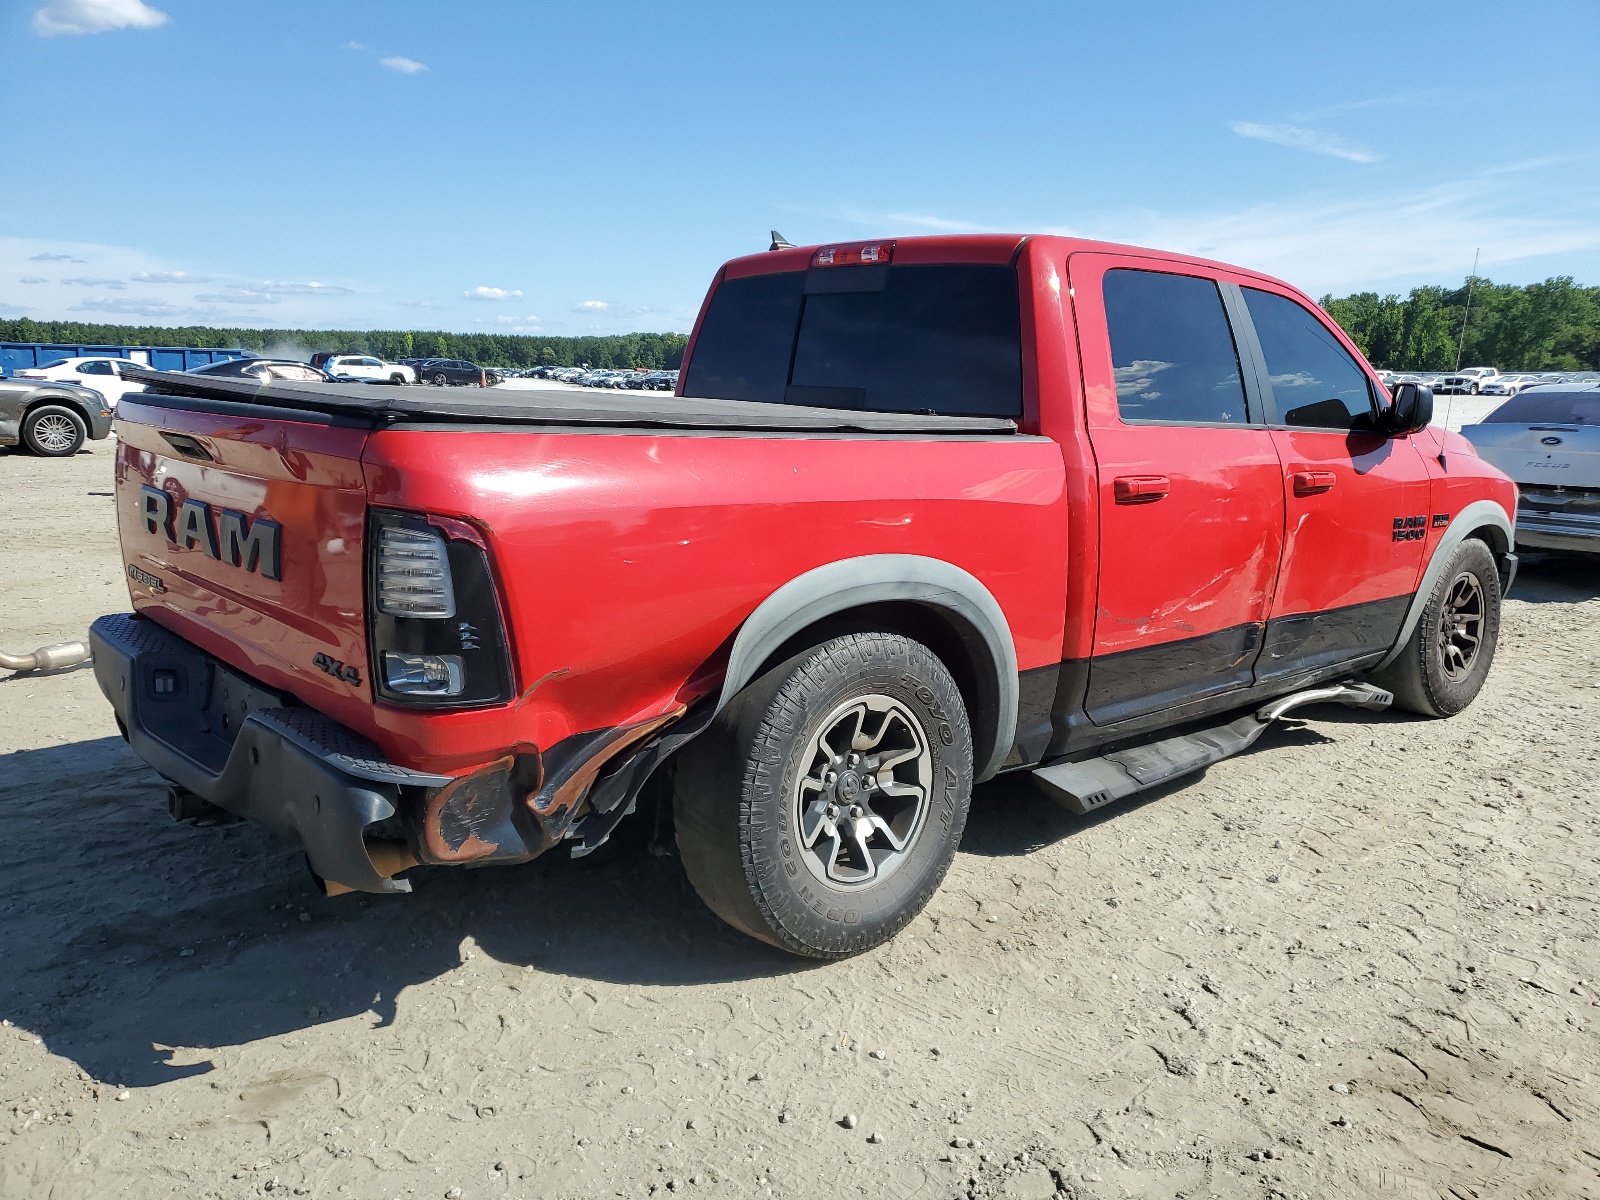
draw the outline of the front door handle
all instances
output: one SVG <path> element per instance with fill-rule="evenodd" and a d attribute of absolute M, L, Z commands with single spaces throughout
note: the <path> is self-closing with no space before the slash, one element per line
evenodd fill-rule
<path fill-rule="evenodd" d="M 1324 493 L 1334 487 L 1337 477 L 1333 472 L 1323 471 L 1299 471 L 1292 475 L 1293 492 L 1297 496 L 1309 496 Z"/>
<path fill-rule="evenodd" d="M 1153 502 L 1162 499 L 1170 493 L 1170 479 L 1166 476 L 1125 476 L 1114 479 L 1114 496 L 1116 504 L 1136 504 Z"/>

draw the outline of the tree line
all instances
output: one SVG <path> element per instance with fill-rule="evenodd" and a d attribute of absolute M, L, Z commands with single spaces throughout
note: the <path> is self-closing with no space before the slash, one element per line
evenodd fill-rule
<path fill-rule="evenodd" d="M 1435 285 L 1413 288 L 1407 296 L 1361 292 L 1341 297 L 1323 296 L 1321 305 L 1349 334 L 1375 367 L 1443 371 L 1459 365 L 1492 365 L 1504 370 L 1600 370 L 1600 287 L 1577 286 L 1571 277 L 1561 276 L 1524 286 L 1498 284 L 1477 276 L 1454 288 Z M 646 333 L 583 337 L 381 330 L 360 331 L 134 326 L 32 320 L 0 320 L 0 341 L 241 348 L 260 353 L 306 357 L 315 350 L 376 355 L 390 360 L 428 356 L 466 359 L 490 367 L 527 367 L 541 365 L 674 369 L 680 366 L 687 338 L 684 334 Z"/>
<path fill-rule="evenodd" d="M 1448 371 L 1459 366 L 1494 366 L 1504 370 L 1600 370 L 1600 287 L 1577 286 L 1571 277 L 1562 276 L 1523 286 L 1496 284 L 1484 277 L 1472 277 L 1460 287 L 1427 286 L 1412 289 L 1407 297 L 1364 292 L 1341 297 L 1323 296 L 1321 306 L 1343 327 L 1376 368 Z"/>
<path fill-rule="evenodd" d="M 688 337 L 672 333 L 633 333 L 617 335 L 568 337 L 482 333 L 377 330 L 361 331 L 138 326 L 38 320 L 0 320 L 0 341 L 109 345 L 239 348 L 262 354 L 307 358 L 315 351 L 372 355 L 391 360 L 426 357 L 458 358 L 489 367 L 520 368 L 543 365 L 670 369 L 679 368 Z"/>

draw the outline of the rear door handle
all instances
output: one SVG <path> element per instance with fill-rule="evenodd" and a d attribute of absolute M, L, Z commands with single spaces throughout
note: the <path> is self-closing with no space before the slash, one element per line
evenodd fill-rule
<path fill-rule="evenodd" d="M 1137 504 L 1154 502 L 1168 495 L 1170 491 L 1170 480 L 1168 476 L 1133 476 L 1117 477 L 1114 481 L 1114 496 L 1116 504 Z"/>
<path fill-rule="evenodd" d="M 1329 491 L 1336 483 L 1336 476 L 1333 472 L 1321 471 L 1299 471 L 1292 475 L 1293 492 L 1297 496 L 1310 496 Z"/>

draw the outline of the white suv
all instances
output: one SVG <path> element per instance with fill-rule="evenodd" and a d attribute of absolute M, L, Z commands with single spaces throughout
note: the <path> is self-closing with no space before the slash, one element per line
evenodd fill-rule
<path fill-rule="evenodd" d="M 412 367 L 397 363 L 387 362 L 375 357 L 358 355 L 336 355 L 328 359 L 322 366 L 332 376 L 388 382 L 398 384 L 413 384 L 417 382 L 416 372 Z"/>

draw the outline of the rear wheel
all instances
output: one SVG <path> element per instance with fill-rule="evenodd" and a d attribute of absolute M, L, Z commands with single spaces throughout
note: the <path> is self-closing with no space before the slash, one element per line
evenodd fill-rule
<path fill-rule="evenodd" d="M 946 668 L 925 646 L 895 634 L 861 633 L 836 638 L 774 667 L 749 685 L 680 756 L 675 782 L 675 833 L 686 872 L 697 891 L 715 913 L 745 933 L 796 954 L 823 960 L 851 955 L 888 941 L 924 907 L 947 873 L 965 825 L 974 773 L 971 734 L 962 698 Z"/>
<path fill-rule="evenodd" d="M 22 440 L 31 452 L 43 457 L 66 457 L 75 454 L 81 447 L 87 436 L 87 425 L 77 412 L 64 406 L 42 405 L 27 413 L 21 428 Z"/>
<path fill-rule="evenodd" d="M 1451 716 L 1468 707 L 1482 688 L 1497 647 L 1501 602 L 1498 568 L 1490 548 L 1483 541 L 1471 537 L 1457 547 L 1429 597 L 1416 626 L 1398 659 L 1372 676 L 1373 681 L 1393 692 L 1398 707 L 1429 716 Z"/>
<path fill-rule="evenodd" d="M 436 372 L 432 378 L 433 385 L 438 386 L 445 386 L 447 382 L 447 376 L 442 372 Z"/>

